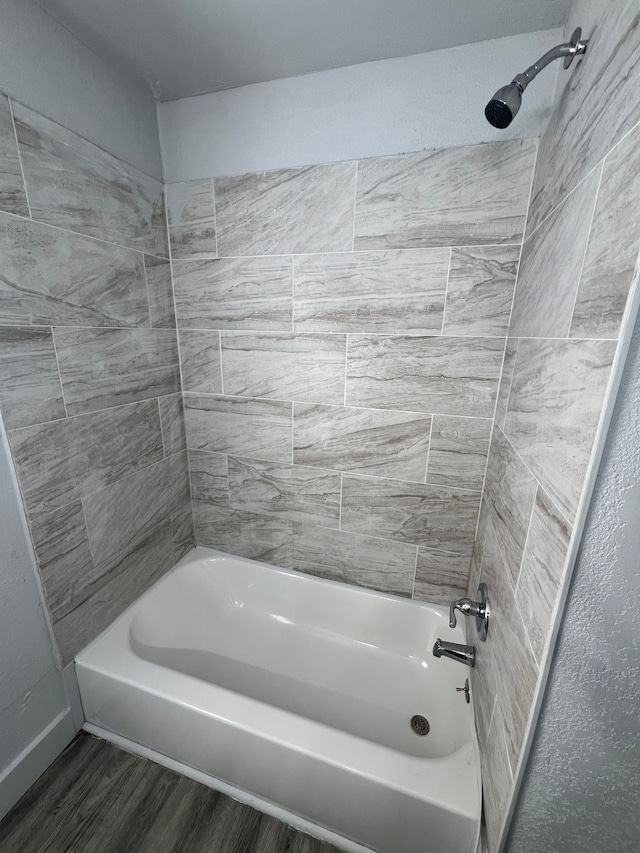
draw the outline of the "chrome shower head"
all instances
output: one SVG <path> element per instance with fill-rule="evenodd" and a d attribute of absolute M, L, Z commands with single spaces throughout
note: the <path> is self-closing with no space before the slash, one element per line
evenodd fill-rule
<path fill-rule="evenodd" d="M 556 59 L 564 57 L 564 69 L 568 68 L 575 57 L 586 52 L 588 40 L 581 40 L 581 28 L 577 28 L 572 35 L 571 41 L 554 47 L 524 72 L 517 75 L 511 83 L 499 89 L 485 108 L 485 115 L 490 124 L 497 128 L 503 129 L 508 127 L 518 112 L 522 102 L 522 95 L 525 89 L 541 70 Z"/>

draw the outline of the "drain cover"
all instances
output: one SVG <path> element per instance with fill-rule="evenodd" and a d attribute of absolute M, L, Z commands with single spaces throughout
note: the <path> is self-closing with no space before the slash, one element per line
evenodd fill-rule
<path fill-rule="evenodd" d="M 428 720 L 424 716 L 420 715 L 414 715 L 411 719 L 410 723 L 411 727 L 415 733 L 421 736 L 427 735 L 430 730 L 430 726 Z"/>

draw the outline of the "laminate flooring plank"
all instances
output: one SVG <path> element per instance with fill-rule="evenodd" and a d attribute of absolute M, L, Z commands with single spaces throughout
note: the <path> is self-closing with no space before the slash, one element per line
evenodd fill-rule
<path fill-rule="evenodd" d="M 106 742 L 81 733 L 44 773 L 0 823 L 0 852 L 5 853 L 340 853 L 335 847 L 307 836 L 277 820 L 150 761 L 130 754 Z"/>

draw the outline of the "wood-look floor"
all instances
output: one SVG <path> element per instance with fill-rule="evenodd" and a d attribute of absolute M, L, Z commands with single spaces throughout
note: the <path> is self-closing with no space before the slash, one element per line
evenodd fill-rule
<path fill-rule="evenodd" d="M 340 853 L 335 847 L 307 836 L 268 816 L 150 761 L 132 755 L 89 735 L 80 734 L 29 790 L 0 824 L 0 852 L 5 853 L 65 853 L 72 851 L 79 853 L 254 853 Z"/>

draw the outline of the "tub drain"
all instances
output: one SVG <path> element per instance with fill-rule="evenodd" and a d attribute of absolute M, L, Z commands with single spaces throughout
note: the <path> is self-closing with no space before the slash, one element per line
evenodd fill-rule
<path fill-rule="evenodd" d="M 414 715 L 411 719 L 410 724 L 413 731 L 417 734 L 421 736 L 427 735 L 430 730 L 430 726 L 428 720 L 424 716 L 420 715 Z"/>

